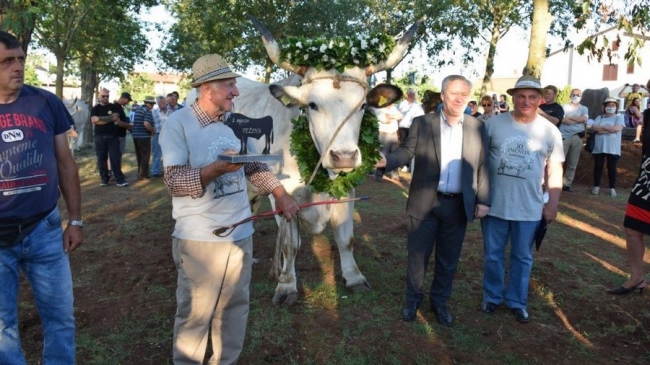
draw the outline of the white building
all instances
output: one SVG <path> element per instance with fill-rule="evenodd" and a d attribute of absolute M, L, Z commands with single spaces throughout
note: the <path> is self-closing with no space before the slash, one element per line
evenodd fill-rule
<path fill-rule="evenodd" d="M 637 64 L 628 65 L 624 57 L 634 37 L 649 39 L 645 37 L 620 31 L 613 27 L 596 34 L 609 38 L 609 48 L 604 51 L 600 63 L 594 56 L 580 55 L 573 46 L 566 51 L 562 49 L 552 51 L 548 57 L 543 69 L 541 81 L 543 85 L 551 84 L 561 88 L 567 85 L 582 89 L 600 89 L 606 87 L 610 90 L 610 95 L 616 97 L 621 88 L 627 83 L 645 85 L 650 78 L 650 68 L 642 67 Z M 650 60 L 650 47 L 645 46 L 638 50 L 638 57 L 643 60 Z M 621 41 L 619 45 L 615 41 L 617 34 L 620 34 Z M 611 53 L 611 61 L 607 54 Z M 629 87 L 626 91 L 630 91 Z"/>

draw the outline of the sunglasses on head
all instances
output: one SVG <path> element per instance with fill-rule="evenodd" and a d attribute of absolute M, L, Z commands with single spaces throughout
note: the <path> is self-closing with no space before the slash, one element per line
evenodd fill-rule
<path fill-rule="evenodd" d="M 578 94 L 571 94 L 571 97 L 579 97 L 582 95 Z"/>

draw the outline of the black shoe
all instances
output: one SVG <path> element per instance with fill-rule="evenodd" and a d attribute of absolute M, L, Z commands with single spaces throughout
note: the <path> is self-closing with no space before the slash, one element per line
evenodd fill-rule
<path fill-rule="evenodd" d="M 628 288 L 621 286 L 617 288 L 607 290 L 607 293 L 615 295 L 626 295 L 638 289 L 639 290 L 639 294 L 641 295 L 646 285 L 642 286 L 641 285 L 645 284 L 645 279 L 644 279 L 636 285 L 632 286 L 633 287 Z"/>
<path fill-rule="evenodd" d="M 565 191 L 570 192 L 574 192 L 574 191 L 571 186 L 565 185 L 562 190 Z"/>
<path fill-rule="evenodd" d="M 419 303 L 411 302 L 407 302 L 403 309 L 402 316 L 403 320 L 408 322 L 413 321 L 416 319 L 418 307 L 419 307 Z"/>
<path fill-rule="evenodd" d="M 453 318 L 451 314 L 448 310 L 446 306 L 447 305 L 433 305 L 432 303 L 431 309 L 434 313 L 436 316 L 439 323 L 443 326 L 447 327 L 451 327 L 453 323 Z"/>
<path fill-rule="evenodd" d="M 528 323 L 530 319 L 529 315 L 525 309 L 519 308 L 513 308 L 509 311 L 514 315 L 516 321 L 520 322 L 521 323 Z"/>
<path fill-rule="evenodd" d="M 494 313 L 498 306 L 499 305 L 494 303 L 488 302 L 481 304 L 481 309 L 483 313 L 487 314 L 491 314 Z"/>

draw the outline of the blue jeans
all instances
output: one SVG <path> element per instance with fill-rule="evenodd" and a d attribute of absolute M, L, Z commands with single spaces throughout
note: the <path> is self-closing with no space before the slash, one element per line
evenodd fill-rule
<path fill-rule="evenodd" d="M 55 364 L 68 365 L 75 363 L 75 322 L 73 306 L 73 293 L 71 272 L 67 253 L 63 251 L 62 225 L 59 211 L 56 207 L 47 217 L 43 219 L 36 229 L 19 243 L 13 246 L 0 248 L 0 365 L 27 364 L 21 348 L 18 327 L 18 312 L 19 268 L 23 272 L 31 286 L 43 327 L 44 335 L 43 364 L 51 365 Z"/>
<path fill-rule="evenodd" d="M 504 302 L 508 308 L 527 308 L 527 301 L 529 281 L 533 263 L 533 240 L 539 221 L 511 221 L 491 216 L 487 216 L 481 219 L 481 225 L 484 242 L 484 271 L 483 286 L 484 290 L 483 303 L 488 302 L 498 304 Z M 505 286 L 505 249 L 509 239 L 511 243 L 509 276 L 507 290 Z"/>
<path fill-rule="evenodd" d="M 151 176 L 162 175 L 162 162 L 161 160 L 162 156 L 162 152 L 161 147 L 159 143 L 159 132 L 153 135 L 151 140 L 152 146 L 153 161 L 152 162 L 150 174 Z"/>

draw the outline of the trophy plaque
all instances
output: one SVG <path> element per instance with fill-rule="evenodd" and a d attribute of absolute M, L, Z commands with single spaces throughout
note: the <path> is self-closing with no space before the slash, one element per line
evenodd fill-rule
<path fill-rule="evenodd" d="M 219 155 L 217 160 L 225 161 L 231 163 L 266 162 L 278 162 L 282 160 L 282 155 L 270 155 L 270 149 L 273 138 L 273 121 L 271 116 L 267 116 L 262 118 L 256 119 L 248 117 L 238 113 L 229 113 L 224 123 L 226 125 L 232 129 L 235 135 L 240 141 L 240 148 L 239 155 Z M 264 148 L 261 154 L 248 154 L 247 144 L 249 136 L 258 140 L 265 138 Z"/>

